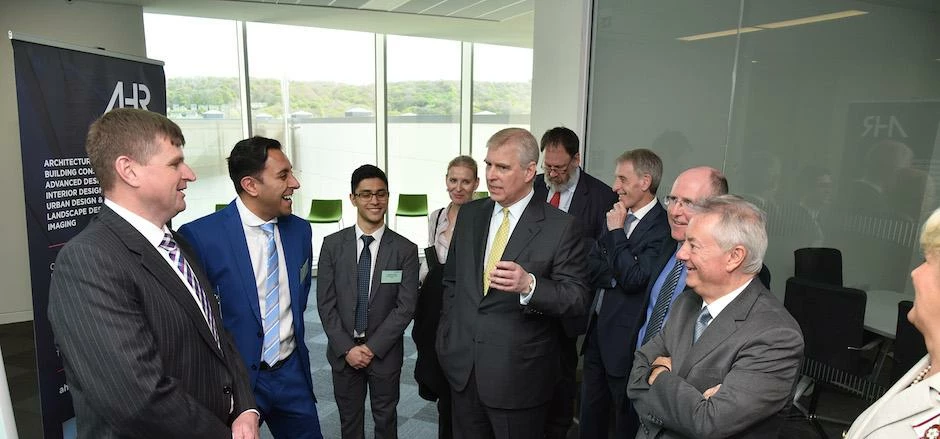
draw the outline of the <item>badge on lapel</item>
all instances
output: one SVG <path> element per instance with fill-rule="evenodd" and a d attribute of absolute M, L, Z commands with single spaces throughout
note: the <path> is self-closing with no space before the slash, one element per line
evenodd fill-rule
<path fill-rule="evenodd" d="M 402 280 L 402 270 L 382 270 L 381 275 L 381 284 L 400 284 Z"/>
<path fill-rule="evenodd" d="M 921 439 L 936 439 L 940 438 L 940 409 L 934 409 L 929 411 L 926 418 L 915 422 L 915 423 L 912 427 L 915 433 L 916 438 Z"/>

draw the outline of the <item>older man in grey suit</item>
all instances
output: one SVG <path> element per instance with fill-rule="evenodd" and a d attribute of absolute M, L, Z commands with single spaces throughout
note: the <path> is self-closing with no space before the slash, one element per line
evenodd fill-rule
<path fill-rule="evenodd" d="M 689 224 L 685 240 L 677 256 L 688 268 L 687 283 L 693 290 L 683 292 L 673 305 L 673 314 L 662 331 L 637 351 L 627 390 L 643 425 L 636 438 L 777 438 L 782 412 L 790 402 L 803 351 L 803 338 L 797 323 L 778 300 L 755 277 L 760 270 L 767 243 L 764 214 L 751 204 L 736 196 L 721 196 L 705 201 Z"/>
<path fill-rule="evenodd" d="M 400 376 L 403 363 L 403 333 L 413 317 L 417 299 L 418 259 L 416 245 L 385 226 L 384 220 L 389 198 L 387 177 L 382 170 L 372 165 L 363 165 L 352 173 L 350 201 L 357 209 L 357 220 L 355 225 L 328 236 L 324 240 L 318 263 L 317 292 L 318 311 L 328 340 L 327 357 L 333 372 L 334 397 L 339 411 L 343 439 L 364 438 L 364 403 L 368 386 L 375 425 L 375 439 L 397 438 L 397 410 Z"/>
<path fill-rule="evenodd" d="M 183 189 L 197 177 L 184 161 L 182 150 L 184 139 L 179 127 L 164 116 L 144 110 L 116 109 L 100 117 L 90 128 L 85 146 L 106 199 L 99 215 L 61 250 L 51 279 L 48 314 L 63 361 L 74 404 L 79 438 L 257 438 L 259 419 L 246 370 L 231 338 L 221 324 L 218 305 L 211 286 L 188 245 L 164 224 L 185 208 Z"/>

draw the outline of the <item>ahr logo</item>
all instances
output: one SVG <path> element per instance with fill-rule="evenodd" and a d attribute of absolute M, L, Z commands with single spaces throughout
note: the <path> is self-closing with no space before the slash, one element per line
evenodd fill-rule
<path fill-rule="evenodd" d="M 147 106 L 151 98 L 149 89 L 144 83 L 131 83 L 130 95 L 125 98 L 125 90 L 123 81 L 117 81 L 113 94 L 107 107 L 104 112 L 105 113 L 115 108 L 132 108 L 148 110 Z"/>
<path fill-rule="evenodd" d="M 863 122 L 864 131 L 860 137 L 871 137 L 878 138 L 882 137 L 882 132 L 886 130 L 888 138 L 893 138 L 899 136 L 906 139 L 908 135 L 898 119 L 893 115 L 888 116 L 887 120 L 883 121 L 882 117 L 878 115 L 866 116 Z"/>

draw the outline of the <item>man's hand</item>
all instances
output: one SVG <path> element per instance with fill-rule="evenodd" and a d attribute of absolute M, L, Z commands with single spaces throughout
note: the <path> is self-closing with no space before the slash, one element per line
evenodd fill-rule
<path fill-rule="evenodd" d="M 715 386 L 708 389 L 704 392 L 703 391 L 703 396 L 706 400 L 710 398 L 712 396 L 717 393 L 721 386 L 721 384 L 719 384 Z"/>
<path fill-rule="evenodd" d="M 648 380 L 648 384 L 652 385 L 659 374 L 663 373 L 665 371 L 670 370 L 671 372 L 672 366 L 671 357 L 664 357 L 660 356 L 655 359 L 650 365 L 652 369 Z"/>
<path fill-rule="evenodd" d="M 607 212 L 606 217 L 607 227 L 609 231 L 623 228 L 626 219 L 628 215 L 628 209 L 619 201 L 612 206 L 612 209 Z"/>
<path fill-rule="evenodd" d="M 494 270 L 489 273 L 490 279 L 490 286 L 506 292 L 513 292 L 521 294 L 528 294 L 531 281 L 528 273 L 517 263 L 510 261 L 498 261 Z"/>
<path fill-rule="evenodd" d="M 259 428 L 260 422 L 258 414 L 255 412 L 250 410 L 242 413 L 233 421 L 232 428 L 232 439 L 259 439 Z"/>
<path fill-rule="evenodd" d="M 348 364 L 355 369 L 361 369 L 368 366 L 373 356 L 372 352 L 364 345 L 361 345 L 352 347 L 347 353 L 345 359 Z"/>

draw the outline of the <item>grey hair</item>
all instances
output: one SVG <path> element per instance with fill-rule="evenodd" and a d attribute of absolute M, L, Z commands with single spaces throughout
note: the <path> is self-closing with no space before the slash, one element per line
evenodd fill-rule
<path fill-rule="evenodd" d="M 712 231 L 712 235 L 719 246 L 726 251 L 737 245 L 743 246 L 747 252 L 746 258 L 743 262 L 743 272 L 750 274 L 756 274 L 760 272 L 768 243 L 766 228 L 766 214 L 753 204 L 736 195 L 722 195 L 704 200 L 696 209 L 697 216 L 716 215 L 719 220 Z"/>
<path fill-rule="evenodd" d="M 528 130 L 521 128 L 505 128 L 494 134 L 488 141 L 486 147 L 489 149 L 497 149 L 510 144 L 518 149 L 520 161 L 520 166 L 524 168 L 531 163 L 537 164 L 539 159 L 539 145 L 536 139 Z"/>
<path fill-rule="evenodd" d="M 629 162 L 633 165 L 634 173 L 639 177 L 646 175 L 651 176 L 651 182 L 649 190 L 651 194 L 655 195 L 660 185 L 663 171 L 663 165 L 659 156 L 650 149 L 640 148 L 626 151 L 617 158 L 617 165 L 621 164 L 625 162 Z"/>

